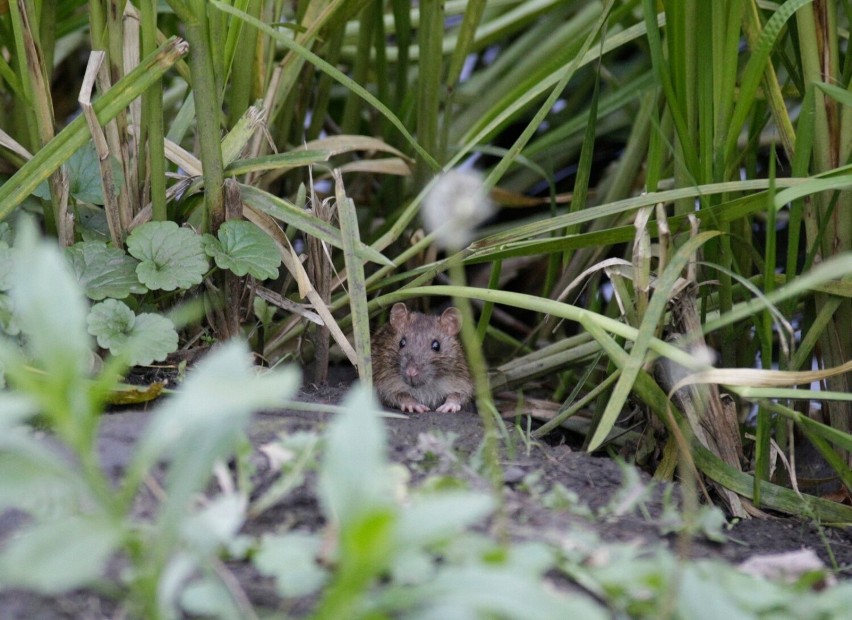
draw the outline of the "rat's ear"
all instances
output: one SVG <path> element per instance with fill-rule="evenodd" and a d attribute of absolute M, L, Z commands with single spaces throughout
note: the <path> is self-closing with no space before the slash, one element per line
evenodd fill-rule
<path fill-rule="evenodd" d="M 390 314 L 389 322 L 395 329 L 400 330 L 404 328 L 408 322 L 409 314 L 407 307 L 403 302 L 398 302 L 392 308 Z"/>
<path fill-rule="evenodd" d="M 462 316 L 460 311 L 454 307 L 449 307 L 440 316 L 439 321 L 444 332 L 451 336 L 455 336 L 460 332 L 462 324 Z"/>

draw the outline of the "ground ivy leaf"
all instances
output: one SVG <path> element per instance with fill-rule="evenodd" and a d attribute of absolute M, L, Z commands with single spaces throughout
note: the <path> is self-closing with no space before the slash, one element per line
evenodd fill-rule
<path fill-rule="evenodd" d="M 164 361 L 169 354 L 177 350 L 178 346 L 178 335 L 172 322 L 167 318 L 157 314 L 149 313 L 144 313 L 137 316 L 132 341 L 133 348 L 129 362 L 134 365 L 148 365 L 155 361 Z"/>
<path fill-rule="evenodd" d="M 135 323 L 135 313 L 125 304 L 115 299 L 109 299 L 92 307 L 87 319 L 89 333 L 97 338 L 98 345 L 103 348 L 119 347 L 124 344 Z"/>
<path fill-rule="evenodd" d="M 273 240 L 253 223 L 243 220 L 229 220 L 219 228 L 218 239 L 210 235 L 204 235 L 204 247 L 207 254 L 214 259 L 219 268 L 229 270 L 241 277 L 248 273 L 259 280 L 273 279 L 278 277 L 278 267 L 281 262 L 279 251 Z"/>
<path fill-rule="evenodd" d="M 75 215 L 76 216 L 75 229 L 79 234 L 83 241 L 94 241 L 109 242 L 111 239 L 109 228 L 105 212 L 103 208 L 86 205 L 78 205 Z"/>
<path fill-rule="evenodd" d="M 40 367 L 53 379 L 49 389 L 57 389 L 54 395 L 70 389 L 69 376 L 81 377 L 89 371 L 92 343 L 85 329 L 88 303 L 62 254 L 53 242 L 39 240 L 33 223 L 21 221 L 19 227 L 14 249 L 15 257 L 10 295 L 16 312 L 16 321 L 27 338 L 27 348 Z"/>
<path fill-rule="evenodd" d="M 92 142 L 89 142 L 79 149 L 68 161 L 67 168 L 70 181 L 70 194 L 80 201 L 100 205 L 104 204 L 104 200 L 99 159 Z M 116 169 L 113 165 L 113 177 L 115 181 L 120 181 L 120 177 L 115 176 Z"/>
<path fill-rule="evenodd" d="M 149 222 L 134 229 L 127 239 L 128 252 L 140 261 L 136 271 L 139 281 L 152 290 L 164 290 L 187 289 L 201 282 L 208 268 L 208 263 L 200 237 L 190 229 L 178 227 L 176 223 L 169 221 L 163 222 Z"/>
<path fill-rule="evenodd" d="M 137 315 L 125 304 L 117 300 L 108 299 L 93 306 L 87 320 L 89 333 L 97 338 L 99 346 L 109 349 L 113 355 L 125 355 L 130 365 L 146 365 L 156 361 L 164 361 L 168 354 L 177 350 L 178 336 L 171 321 L 163 316 L 148 313 Z"/>
<path fill-rule="evenodd" d="M 119 299 L 125 298 L 131 294 L 143 294 L 147 289 L 139 281 L 136 274 L 137 261 L 118 248 L 111 247 L 102 242 L 93 241 L 89 242 L 79 242 L 65 249 L 65 256 L 89 298 L 96 301 L 109 297 Z"/>
<path fill-rule="evenodd" d="M 37 186 L 32 195 L 44 200 L 50 200 L 50 191 L 48 181 L 45 180 Z"/>
<path fill-rule="evenodd" d="M 104 201 L 99 159 L 93 143 L 90 141 L 77 150 L 69 159 L 67 163 L 67 171 L 70 184 L 69 189 L 70 194 L 79 201 L 92 204 L 103 205 Z M 124 178 L 120 163 L 115 157 L 110 156 L 110 162 L 112 170 L 113 182 L 116 188 L 122 186 Z M 50 200 L 50 191 L 46 180 L 37 187 L 33 194 L 42 199 Z"/>
<path fill-rule="evenodd" d="M 206 254 L 210 257 L 215 259 L 217 266 L 221 268 L 228 268 L 222 265 L 217 257 L 221 255 L 226 255 L 225 251 L 219 239 L 208 233 L 202 234 L 202 244 Z"/>

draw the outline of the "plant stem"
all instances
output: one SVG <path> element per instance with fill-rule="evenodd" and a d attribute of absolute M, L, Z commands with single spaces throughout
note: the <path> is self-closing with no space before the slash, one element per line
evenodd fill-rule
<path fill-rule="evenodd" d="M 185 25 L 187 39 L 190 45 L 189 62 L 195 98 L 197 126 L 205 187 L 205 227 L 208 232 L 215 233 L 225 220 L 223 184 L 224 180 L 224 169 L 221 150 L 219 117 L 220 113 L 219 94 L 216 85 L 213 54 L 208 25 L 207 3 L 199 0 L 193 0 Z"/>
<path fill-rule="evenodd" d="M 165 174 L 163 104 L 162 98 L 163 92 L 162 82 L 158 80 L 142 95 L 142 135 L 147 134 L 147 140 L 140 139 L 139 168 L 139 180 L 144 183 L 146 169 L 150 179 L 150 196 L 152 208 L 152 221 L 163 221 L 167 219 Z M 142 52 L 145 57 L 156 49 L 157 19 L 156 0 L 142 0 Z"/>

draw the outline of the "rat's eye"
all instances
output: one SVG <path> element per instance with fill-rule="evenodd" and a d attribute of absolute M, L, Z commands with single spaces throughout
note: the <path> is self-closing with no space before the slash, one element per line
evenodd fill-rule
<path fill-rule="evenodd" d="M 440 343 L 437 339 L 432 341 L 431 346 L 432 350 L 436 352 L 440 352 Z"/>
<path fill-rule="evenodd" d="M 404 337 L 400 340 L 399 345 L 399 347 L 402 348 L 406 346 L 407 342 L 405 337 Z"/>

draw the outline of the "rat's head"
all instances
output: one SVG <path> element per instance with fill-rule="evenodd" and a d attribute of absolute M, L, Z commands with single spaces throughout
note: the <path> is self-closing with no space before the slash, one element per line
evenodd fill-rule
<path fill-rule="evenodd" d="M 408 384 L 414 387 L 419 387 L 455 371 L 464 358 L 457 336 L 461 329 L 462 321 L 460 310 L 453 307 L 447 309 L 439 316 L 432 316 L 410 311 L 404 303 L 397 303 L 392 308 L 390 314 L 390 324 L 394 328 L 397 338 L 396 344 L 401 378 Z"/>

